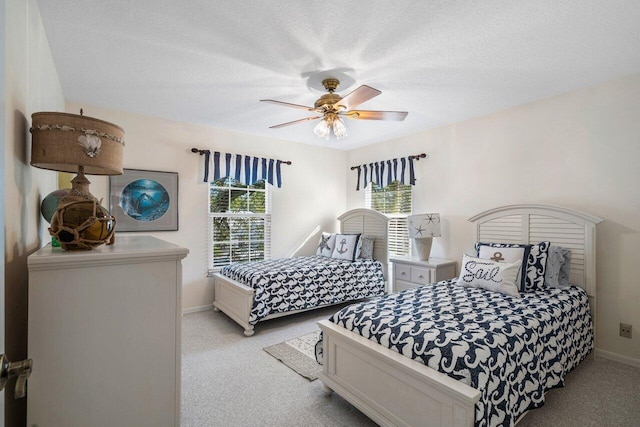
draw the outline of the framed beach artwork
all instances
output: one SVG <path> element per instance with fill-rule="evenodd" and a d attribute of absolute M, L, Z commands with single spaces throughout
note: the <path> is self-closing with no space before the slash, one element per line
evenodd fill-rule
<path fill-rule="evenodd" d="M 121 232 L 146 231 L 173 231 L 178 230 L 178 173 L 129 169 L 124 169 L 122 175 L 110 176 L 110 212 L 116 219 L 116 231 Z"/>

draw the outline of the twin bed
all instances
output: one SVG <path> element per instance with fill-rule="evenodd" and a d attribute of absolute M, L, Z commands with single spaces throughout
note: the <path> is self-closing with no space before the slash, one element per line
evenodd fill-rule
<path fill-rule="evenodd" d="M 594 346 L 595 337 L 591 313 L 595 313 L 595 225 L 602 220 L 590 215 L 562 208 L 538 205 L 519 205 L 496 208 L 473 217 L 475 241 L 480 242 L 525 243 L 545 241 L 571 250 L 570 279 L 571 287 L 543 289 L 525 293 L 518 297 L 458 285 L 455 280 L 429 285 L 352 304 L 319 324 L 322 331 L 323 389 L 327 394 L 335 391 L 379 424 L 385 426 L 459 426 L 514 425 L 527 410 L 543 405 L 545 390 L 563 385 L 565 375 L 590 353 Z M 316 298 L 295 302 L 301 296 L 291 292 L 269 308 L 263 304 L 265 291 L 260 284 L 276 282 L 273 275 L 268 280 L 254 279 L 244 286 L 232 279 L 216 277 L 216 306 L 245 327 L 245 334 L 250 335 L 257 321 L 311 308 L 380 294 L 375 286 L 352 293 L 338 292 L 338 298 Z M 377 235 L 376 259 L 386 264 L 386 218 L 372 211 L 359 209 L 340 216 L 342 233 L 363 233 Z M 235 317 L 229 313 L 229 293 L 247 292 L 244 311 Z M 344 281 L 334 280 L 335 287 L 344 288 Z M 273 288 L 284 289 L 282 282 Z"/>
<path fill-rule="evenodd" d="M 570 279 L 571 287 L 560 289 L 555 288 L 523 294 L 521 298 L 460 286 L 450 281 L 409 290 L 345 308 L 328 320 L 319 322 L 323 335 L 323 371 L 320 376 L 325 393 L 335 391 L 382 426 L 457 426 L 514 425 L 527 410 L 543 405 L 545 390 L 563 385 L 564 376 L 594 349 L 594 328 L 590 313 L 595 313 L 595 226 L 601 219 L 583 213 L 561 208 L 537 205 L 517 205 L 493 209 L 471 218 L 476 242 L 530 243 L 545 241 L 571 250 Z"/>
<path fill-rule="evenodd" d="M 274 260 L 233 265 L 214 275 L 214 310 L 222 311 L 244 328 L 244 335 L 252 336 L 257 322 L 321 307 L 383 295 L 386 287 L 388 256 L 387 246 L 388 218 L 379 212 L 368 209 L 354 209 L 340 216 L 340 233 L 366 235 L 373 238 L 373 259 L 361 259 L 352 262 L 319 255 L 315 256 L 278 259 Z"/>

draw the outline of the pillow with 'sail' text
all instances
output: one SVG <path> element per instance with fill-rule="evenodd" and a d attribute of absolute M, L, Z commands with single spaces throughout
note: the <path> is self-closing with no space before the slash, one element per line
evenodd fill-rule
<path fill-rule="evenodd" d="M 490 291 L 497 292 L 507 295 L 519 297 L 519 287 L 516 282 L 521 266 L 521 261 L 510 263 L 500 262 L 468 256 L 464 254 L 460 275 L 458 279 L 457 284 L 461 286 L 485 289 Z"/>

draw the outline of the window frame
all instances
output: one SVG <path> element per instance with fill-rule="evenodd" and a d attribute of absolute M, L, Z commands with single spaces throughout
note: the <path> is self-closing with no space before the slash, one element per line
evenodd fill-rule
<path fill-rule="evenodd" d="M 257 182 L 264 182 L 264 188 L 256 188 L 254 184 L 250 185 L 240 184 L 241 185 L 233 184 L 238 182 L 228 177 L 224 177 L 219 180 L 209 182 L 207 187 L 208 235 L 208 275 L 210 276 L 219 271 L 225 266 L 235 262 L 247 262 L 271 259 L 271 195 L 272 197 L 271 185 L 264 180 Z M 263 219 L 263 228 L 262 239 L 254 239 L 250 231 L 246 239 L 232 239 L 231 232 L 228 240 L 223 240 L 216 242 L 214 238 L 215 229 L 214 222 L 216 218 L 244 219 L 259 218 Z M 231 191 L 243 191 L 248 194 L 253 193 L 264 193 L 264 213 L 260 212 L 251 212 L 248 205 L 246 211 L 231 212 L 231 204 L 233 200 L 231 197 Z M 212 200 L 212 192 L 217 189 L 229 192 L 227 211 L 223 212 L 212 212 L 213 205 Z M 240 243 L 245 243 L 248 247 L 245 251 L 249 253 L 249 260 L 236 261 L 232 260 L 233 252 L 231 245 Z M 216 258 L 214 254 L 216 244 L 225 244 L 229 245 L 229 260 L 225 263 L 216 263 Z M 251 259 L 251 245 L 257 242 L 262 242 L 263 248 L 262 252 L 263 256 L 259 258 Z M 216 185 L 216 183 L 224 180 L 225 185 Z M 247 197 L 248 203 L 250 203 L 250 197 Z"/>

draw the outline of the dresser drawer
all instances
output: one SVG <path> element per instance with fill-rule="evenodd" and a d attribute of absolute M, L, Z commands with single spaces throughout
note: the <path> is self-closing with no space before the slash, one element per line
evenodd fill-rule
<path fill-rule="evenodd" d="M 431 283 L 431 270 L 427 268 L 415 267 L 411 266 L 411 282 L 419 284 L 427 284 Z"/>
<path fill-rule="evenodd" d="M 395 278 L 402 280 L 409 281 L 411 281 L 411 267 L 407 265 L 399 264 L 395 264 L 394 267 L 394 274 Z"/>

